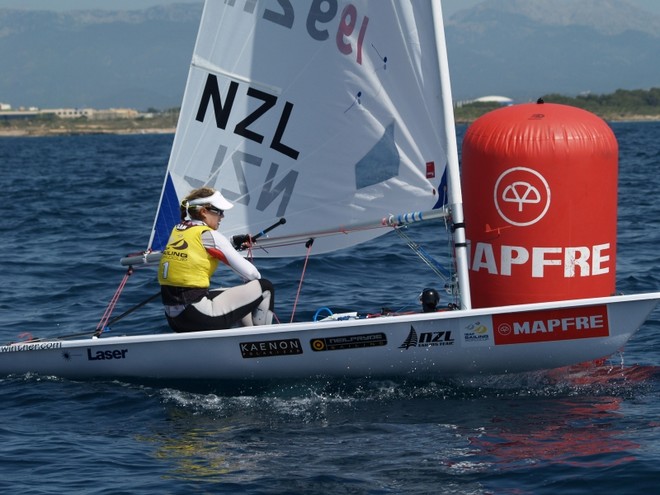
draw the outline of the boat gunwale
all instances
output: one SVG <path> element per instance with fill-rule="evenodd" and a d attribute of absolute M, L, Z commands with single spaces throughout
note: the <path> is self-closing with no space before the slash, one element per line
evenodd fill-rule
<path fill-rule="evenodd" d="M 428 313 L 411 313 L 326 321 L 314 321 L 286 323 L 253 327 L 242 327 L 230 329 L 198 331 L 194 332 L 127 335 L 118 335 L 72 339 L 60 338 L 46 338 L 30 341 L 14 342 L 1 347 L 7 348 L 23 345 L 44 345 L 43 349 L 29 349 L 30 351 L 49 350 L 46 344 L 61 343 L 61 348 L 83 346 L 107 346 L 133 343 L 137 344 L 155 342 L 218 339 L 237 337 L 252 338 L 284 333 L 294 334 L 309 331 L 342 330 L 400 323 L 404 320 L 410 322 L 437 321 L 485 316 L 498 314 L 521 313 L 546 310 L 560 310 L 565 308 L 660 300 L 660 292 L 635 294 L 533 303 L 465 310 L 451 310 Z"/>

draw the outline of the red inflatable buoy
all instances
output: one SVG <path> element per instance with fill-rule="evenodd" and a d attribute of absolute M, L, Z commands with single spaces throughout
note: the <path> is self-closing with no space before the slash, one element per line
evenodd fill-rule
<path fill-rule="evenodd" d="M 612 295 L 615 290 L 618 159 L 618 145 L 612 130 L 602 119 L 584 110 L 564 105 L 538 103 L 509 106 L 486 114 L 470 125 L 463 140 L 462 153 L 462 180 L 466 233 L 470 246 L 470 279 L 473 307 L 483 307 Z"/>

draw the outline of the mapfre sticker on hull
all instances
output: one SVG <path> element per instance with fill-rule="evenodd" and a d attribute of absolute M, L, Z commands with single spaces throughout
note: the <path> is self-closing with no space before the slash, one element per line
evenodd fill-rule
<path fill-rule="evenodd" d="M 311 349 L 315 352 L 372 347 L 387 345 L 387 336 L 383 333 L 379 333 L 355 335 L 333 337 L 315 338 L 310 340 Z"/>
<path fill-rule="evenodd" d="M 510 314 L 492 315 L 495 345 L 557 341 L 561 341 L 609 336 L 609 326 L 607 306 L 599 306 L 561 309 Z"/>
<path fill-rule="evenodd" d="M 280 340 L 260 341 L 239 343 L 241 353 L 243 358 L 250 358 L 267 357 L 302 354 L 303 350 L 299 339 L 284 339 Z"/>

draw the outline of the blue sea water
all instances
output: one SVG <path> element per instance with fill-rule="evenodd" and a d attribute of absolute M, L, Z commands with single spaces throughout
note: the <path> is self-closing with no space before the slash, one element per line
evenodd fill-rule
<path fill-rule="evenodd" d="M 622 352 L 604 364 L 550 373 L 422 384 L 391 381 L 306 382 L 259 390 L 199 390 L 112 381 L 80 382 L 40 376 L 0 377 L 0 493 L 157 494 L 220 493 L 269 494 L 427 494 L 526 494 L 655 493 L 660 475 L 660 313 L 656 310 Z M 0 166 L 4 196 L 0 300 L 0 343 L 8 342 L 25 333 L 41 337 L 93 332 L 124 272 L 117 259 L 145 248 L 173 136 L 169 135 L 81 136 L 0 139 Z M 325 305 L 336 311 L 399 309 L 415 304 L 421 288 L 443 284 L 394 234 L 381 240 L 309 263 L 295 319 L 309 318 Z M 660 289 L 660 201 L 656 198 L 660 185 L 660 123 L 612 123 L 620 148 L 617 289 L 626 294 Z M 289 321 L 304 260 L 256 261 L 261 271 L 277 285 L 279 319 Z M 167 331 L 157 301 L 115 323 L 112 331 L 128 333 L 134 330 Z M 144 268 L 132 276 L 116 311 L 120 313 L 158 291 L 153 272 Z M 447 244 L 441 224 L 410 228 L 409 235 L 439 259 L 446 260 Z"/>

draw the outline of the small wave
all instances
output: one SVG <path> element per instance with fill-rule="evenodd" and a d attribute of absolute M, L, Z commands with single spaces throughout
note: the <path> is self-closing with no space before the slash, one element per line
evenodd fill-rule
<path fill-rule="evenodd" d="M 660 366 L 619 366 L 598 362 L 549 371 L 508 375 L 448 379 L 444 381 L 414 382 L 403 380 L 382 380 L 364 379 L 344 381 L 340 380 L 305 380 L 294 383 L 274 383 L 218 385 L 211 385 L 211 390 L 191 390 L 184 387 L 156 389 L 162 400 L 197 414 L 207 414 L 226 418 L 239 414 L 275 417 L 282 421 L 296 420 L 306 423 L 322 420 L 336 412 L 357 411 L 375 406 L 387 406 L 396 407 L 410 402 L 434 404 L 450 401 L 530 397 L 534 398 L 597 397 L 633 398 L 646 393 L 656 385 L 660 374 Z"/>

